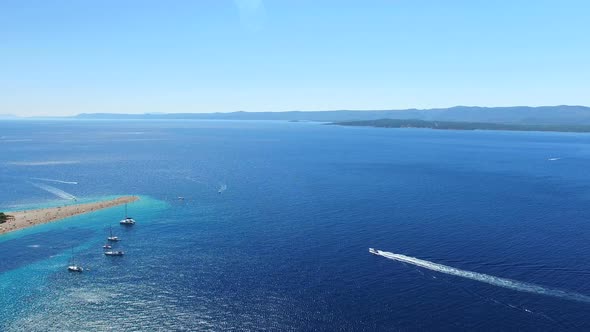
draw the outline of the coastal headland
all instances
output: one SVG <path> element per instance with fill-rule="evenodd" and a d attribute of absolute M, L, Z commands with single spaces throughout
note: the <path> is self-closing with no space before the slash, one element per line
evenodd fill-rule
<path fill-rule="evenodd" d="M 46 208 L 18 211 L 5 211 L 6 214 L 15 218 L 0 224 L 0 234 L 2 234 L 21 229 L 37 225 L 51 222 L 78 215 L 85 214 L 104 209 L 140 200 L 138 196 L 124 196 L 113 199 L 94 202 L 89 203 L 75 204 Z"/>

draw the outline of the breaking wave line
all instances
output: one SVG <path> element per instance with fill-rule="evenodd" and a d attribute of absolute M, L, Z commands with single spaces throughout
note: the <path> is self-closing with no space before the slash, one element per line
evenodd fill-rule
<path fill-rule="evenodd" d="M 434 271 L 465 278 L 485 283 L 496 286 L 510 289 L 518 291 L 549 296 L 582 302 L 590 303 L 590 296 L 585 295 L 573 292 L 550 288 L 530 283 L 522 282 L 510 279 L 497 277 L 481 273 L 463 270 L 448 266 L 427 261 L 412 257 L 374 249 L 370 249 L 371 253 L 390 259 L 414 265 Z"/>
<path fill-rule="evenodd" d="M 73 184 L 77 185 L 79 183 L 75 181 L 65 181 L 52 179 L 42 178 L 30 178 L 36 180 L 52 182 L 66 184 Z"/>
<path fill-rule="evenodd" d="M 55 187 L 44 184 L 33 183 L 31 184 L 39 188 L 55 195 L 59 197 L 63 199 L 74 200 L 78 199 L 75 196 Z"/>

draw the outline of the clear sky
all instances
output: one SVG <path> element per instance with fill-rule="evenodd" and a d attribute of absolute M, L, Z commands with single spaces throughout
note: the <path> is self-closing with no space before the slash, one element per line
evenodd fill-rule
<path fill-rule="evenodd" d="M 590 104 L 590 0 L 508 0 L 504 1 L 474 0 L 360 0 L 356 1 L 336 0 L 190 0 L 185 1 L 115 0 L 1 0 L 0 5 L 0 114 L 35 115 L 63 115 L 91 112 L 139 113 L 150 112 L 202 112 L 428 108 L 461 105 L 497 106 L 524 105 Z"/>

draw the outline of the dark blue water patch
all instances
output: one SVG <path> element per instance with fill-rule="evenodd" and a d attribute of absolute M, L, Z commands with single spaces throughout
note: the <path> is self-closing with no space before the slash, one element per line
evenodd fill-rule
<path fill-rule="evenodd" d="M 588 135 L 529 133 L 449 132 L 418 130 L 383 130 L 281 123 L 169 121 L 85 121 L 81 122 L 0 123 L 10 136 L 33 139 L 0 146 L 8 153 L 0 154 L 0 200 L 6 205 L 55 199 L 52 195 L 26 183 L 30 177 L 77 181 L 78 185 L 54 184 L 60 189 L 80 197 L 130 193 L 147 194 L 170 203 L 168 210 L 157 216 L 135 210 L 139 224 L 130 228 L 115 227 L 126 255 L 113 260 L 101 254 L 105 230 L 78 237 L 85 240 L 78 256 L 91 270 L 81 275 L 68 274 L 60 263 L 32 273 L 41 284 L 34 292 L 15 282 L 13 287 L 28 297 L 18 314 L 0 317 L 4 330 L 41 330 L 49 324 L 68 329 L 105 330 L 104 321 L 122 329 L 167 330 L 348 330 L 586 330 L 590 328 L 586 304 L 514 291 L 426 270 L 368 254 L 369 246 L 459 268 L 589 295 L 590 185 Z M 61 253 L 68 255 L 70 232 L 38 236 L 37 240 L 63 242 Z M 10 165 L 10 161 L 76 161 L 80 163 L 39 166 Z M 14 251 L 36 243 L 25 238 L 2 245 L 2 251 Z M 6 314 L 12 312 L 12 303 L 0 300 Z M 27 270 L 29 263 L 23 262 L 18 272 Z M 222 184 L 228 187 L 222 194 L 217 193 Z"/>
<path fill-rule="evenodd" d="M 87 242 L 91 238 L 96 235 L 96 232 L 83 228 L 71 227 L 67 229 L 67 235 L 64 235 L 64 230 L 50 230 L 45 232 L 28 235 L 15 239 L 0 242 L 0 252 L 2 252 L 0 263 L 0 273 L 8 271 L 32 264 L 36 262 L 48 259 L 56 255 L 66 253 L 70 255 L 71 250 L 76 247 Z"/>

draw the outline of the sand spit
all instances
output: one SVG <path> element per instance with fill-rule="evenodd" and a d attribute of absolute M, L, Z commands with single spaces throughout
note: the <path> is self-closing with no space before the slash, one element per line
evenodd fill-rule
<path fill-rule="evenodd" d="M 0 225 L 0 234 L 1 234 L 37 225 L 55 221 L 77 215 L 89 213 L 99 210 L 133 202 L 140 198 L 136 196 L 125 196 L 114 199 L 96 202 L 79 204 L 67 205 L 56 207 L 38 209 L 21 211 L 4 211 L 6 214 L 14 216 L 14 220 L 10 220 Z"/>

